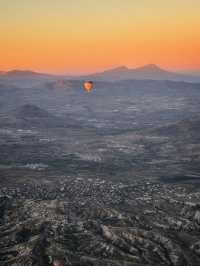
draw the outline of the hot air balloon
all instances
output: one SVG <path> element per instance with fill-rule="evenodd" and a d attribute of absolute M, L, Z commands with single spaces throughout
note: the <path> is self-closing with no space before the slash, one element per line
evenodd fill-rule
<path fill-rule="evenodd" d="M 90 92 L 93 88 L 93 82 L 91 81 L 85 81 L 83 84 L 83 88 L 88 92 Z"/>

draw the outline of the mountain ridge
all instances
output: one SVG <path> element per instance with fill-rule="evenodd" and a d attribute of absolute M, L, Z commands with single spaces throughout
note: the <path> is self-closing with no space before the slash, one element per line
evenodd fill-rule
<path fill-rule="evenodd" d="M 85 76 L 81 76 L 83 77 L 94 80 L 112 81 L 131 80 L 135 79 L 144 80 L 148 79 L 155 80 L 168 80 L 177 81 L 196 82 L 200 82 L 200 76 L 195 76 L 187 74 L 183 74 L 176 72 L 166 70 L 154 64 L 148 64 L 143 66 L 135 68 L 129 68 L 125 66 L 120 66 L 115 68 L 92 74 Z"/>
<path fill-rule="evenodd" d="M 19 81 L 23 82 L 23 78 L 27 83 L 30 79 L 33 82 L 38 80 L 42 81 L 47 80 L 57 80 L 61 78 L 67 80 L 67 79 L 78 80 L 85 80 L 90 79 L 96 81 L 108 81 L 112 82 L 126 80 L 148 80 L 146 79 L 155 80 L 170 80 L 175 81 L 196 82 L 200 82 L 200 75 L 195 75 L 177 72 L 170 71 L 166 70 L 155 64 L 147 64 L 142 66 L 134 68 L 128 68 L 127 66 L 123 65 L 113 68 L 105 70 L 101 72 L 92 73 L 87 75 L 60 75 L 56 74 L 40 73 L 35 71 L 29 70 L 18 70 L 16 69 L 8 71 L 0 71 L 0 80 L 6 80 L 14 82 L 16 81 L 19 82 Z"/>

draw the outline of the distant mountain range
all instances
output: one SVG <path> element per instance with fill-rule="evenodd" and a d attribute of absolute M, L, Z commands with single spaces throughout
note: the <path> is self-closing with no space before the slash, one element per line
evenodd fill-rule
<path fill-rule="evenodd" d="M 44 77 L 48 78 L 53 76 L 57 76 L 55 75 L 54 75 L 43 73 L 39 73 L 34 71 L 26 70 L 12 70 L 10 71 L 0 71 L 0 77 L 2 78 L 6 78 L 10 77 L 11 78 L 18 78 L 22 77 L 26 78 L 27 77 L 32 77 L 30 78 L 36 77 L 36 78 L 40 77 L 44 78 Z"/>
<path fill-rule="evenodd" d="M 0 81 L 8 81 L 14 85 L 27 86 L 37 85 L 43 82 L 49 81 L 64 80 L 70 79 L 73 80 L 83 80 L 87 79 L 97 81 L 107 81 L 112 82 L 126 80 L 168 80 L 175 81 L 196 82 L 200 82 L 200 75 L 195 75 L 175 72 L 167 71 L 153 64 L 149 64 L 141 67 L 132 69 L 125 66 L 121 66 L 116 68 L 97 73 L 90 74 L 88 75 L 76 76 L 56 75 L 39 73 L 32 71 L 14 70 L 6 72 L 0 70 Z"/>
<path fill-rule="evenodd" d="M 187 74 L 183 74 L 174 72 L 167 71 L 153 64 L 149 64 L 142 67 L 131 69 L 130 69 L 125 66 L 118 67 L 110 70 L 108 70 L 98 73 L 93 74 L 86 76 L 88 79 L 97 80 L 109 81 L 130 80 L 134 79 L 143 80 L 147 79 L 156 80 L 168 80 L 177 81 L 196 82 L 200 82 L 200 76 L 195 76 Z"/>
<path fill-rule="evenodd" d="M 9 84 L 10 84 L 22 87 L 30 87 L 49 81 L 53 81 L 59 79 L 59 76 L 55 75 L 48 74 L 35 72 L 34 71 L 24 70 L 11 70 L 11 71 L 4 72 L 6 71 L 0 71 L 0 82 L 9 82 Z"/>

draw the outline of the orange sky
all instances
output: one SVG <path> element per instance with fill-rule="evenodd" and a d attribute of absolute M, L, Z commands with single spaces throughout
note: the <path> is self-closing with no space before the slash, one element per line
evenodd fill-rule
<path fill-rule="evenodd" d="M 1 0 L 0 5 L 0 70 L 19 69 L 30 69 L 43 72 L 62 73 L 85 73 L 92 72 L 121 65 L 126 65 L 130 67 L 134 67 L 149 63 L 154 63 L 168 69 L 200 69 L 200 18 L 199 14 L 200 6 L 200 0 L 170 0 L 166 1 L 156 0 L 103 0 L 99 1 L 91 0 L 78 0 L 74 1 L 58 0 Z"/>

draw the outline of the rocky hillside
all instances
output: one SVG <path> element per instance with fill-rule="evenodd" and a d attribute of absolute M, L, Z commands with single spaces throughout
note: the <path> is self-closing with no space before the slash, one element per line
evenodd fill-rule
<path fill-rule="evenodd" d="M 63 177 L 53 187 L 46 184 L 35 185 L 27 184 L 16 187 L 1 187 L 0 208 L 1 215 L 0 226 L 0 259 L 1 265 L 18 265 L 22 266 L 33 265 L 107 265 L 129 265 L 142 266 L 146 265 L 157 266 L 166 265 L 183 266 L 187 265 L 196 266 L 200 264 L 199 238 L 200 220 L 200 208 L 199 203 L 200 189 L 191 185 L 169 185 L 147 181 L 138 181 L 130 185 L 108 182 L 104 180 Z"/>

